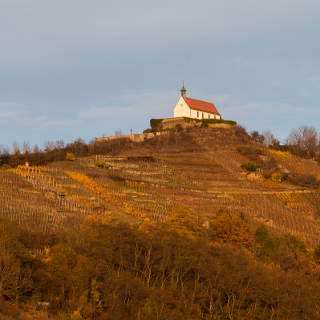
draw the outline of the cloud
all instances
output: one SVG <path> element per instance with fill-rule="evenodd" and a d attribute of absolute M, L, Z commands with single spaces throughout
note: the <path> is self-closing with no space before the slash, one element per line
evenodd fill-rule
<path fill-rule="evenodd" d="M 9 111 L 5 112 L 0 112 L 0 120 L 4 119 L 6 120 L 10 119 L 8 120 L 15 120 L 19 118 L 21 114 L 18 112 L 10 111 L 12 112 Z"/>
<path fill-rule="evenodd" d="M 118 118 L 122 115 L 125 117 L 129 116 L 134 114 L 133 109 L 132 107 L 89 107 L 88 109 L 83 111 L 79 112 L 79 118 L 88 120 L 89 119 L 103 119 L 114 118 Z"/>
<path fill-rule="evenodd" d="M 264 36 L 271 33 L 279 34 L 284 30 L 295 30 L 310 25 L 316 28 L 320 7 L 320 3 L 316 0 L 271 0 L 267 1 L 237 0 L 220 1 L 204 0 L 200 2 L 176 0 L 155 3 L 149 0 L 96 1 L 90 2 L 83 0 L 54 1 L 32 0 L 24 3 L 19 0 L 2 0 L 0 4 L 0 42 L 1 46 L 0 59 L 2 67 L 6 67 L 9 61 L 11 66 L 18 62 L 23 66 L 27 62 L 39 65 L 39 61 L 44 65 L 56 62 L 62 63 L 70 58 L 74 63 L 75 57 L 86 56 L 91 52 L 124 55 L 127 51 L 134 52 L 144 52 L 157 51 L 164 48 L 171 48 L 190 47 L 190 38 L 194 44 L 204 41 L 211 43 L 224 45 L 234 39 L 245 39 Z"/>
<path fill-rule="evenodd" d="M 172 109 L 177 99 L 177 92 L 173 91 L 161 91 L 159 92 L 148 92 L 132 94 L 128 94 L 120 99 L 118 99 L 118 106 L 108 106 L 102 107 L 92 106 L 82 111 L 80 111 L 77 117 L 80 119 L 98 119 L 107 121 L 109 119 L 116 119 L 129 121 L 131 119 L 154 117 L 161 115 L 171 116 Z"/>
<path fill-rule="evenodd" d="M 46 115 L 40 115 L 36 114 L 32 109 L 24 105 L 14 102 L 0 102 L 0 121 L 11 121 L 3 124 L 15 127 L 16 126 L 20 128 L 33 128 L 34 130 L 49 129 L 60 128 L 80 125 L 82 121 L 81 119 L 64 119 L 66 118 L 55 119 Z M 21 109 L 25 109 L 22 112 Z M 9 109 L 12 111 L 7 111 Z"/>
<path fill-rule="evenodd" d="M 44 117 L 37 118 L 30 123 L 30 124 L 34 125 L 35 124 L 37 125 L 39 129 L 57 129 L 61 128 L 78 127 L 83 122 L 79 119 L 50 119 L 44 116 Z"/>

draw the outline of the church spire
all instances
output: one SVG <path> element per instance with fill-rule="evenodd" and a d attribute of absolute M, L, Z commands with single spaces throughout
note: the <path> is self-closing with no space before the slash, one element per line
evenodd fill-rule
<path fill-rule="evenodd" d="M 181 92 L 181 96 L 184 98 L 186 98 L 186 93 L 187 91 L 184 85 L 184 82 L 183 85 L 180 91 Z"/>

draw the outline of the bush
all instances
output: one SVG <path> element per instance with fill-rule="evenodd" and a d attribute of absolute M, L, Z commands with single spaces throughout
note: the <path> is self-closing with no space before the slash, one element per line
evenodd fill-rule
<path fill-rule="evenodd" d="M 75 160 L 75 156 L 74 153 L 67 153 L 66 156 L 66 160 L 69 161 L 74 161 Z"/>
<path fill-rule="evenodd" d="M 257 229 L 255 233 L 255 241 L 261 245 L 260 252 L 260 254 L 270 256 L 274 255 L 276 249 L 278 249 L 279 243 L 279 239 L 277 239 L 271 236 L 266 226 L 262 225 L 257 228 Z"/>
<path fill-rule="evenodd" d="M 246 128 L 238 124 L 238 125 L 235 126 L 235 134 L 238 136 L 244 136 L 249 137 L 248 133 L 247 132 Z"/>
<path fill-rule="evenodd" d="M 151 128 L 154 130 L 158 129 L 160 125 L 163 120 L 164 119 L 151 119 L 150 122 Z"/>
<path fill-rule="evenodd" d="M 204 127 L 208 127 L 209 124 L 222 124 L 237 125 L 237 123 L 236 122 L 231 120 L 215 119 L 197 119 L 184 117 L 184 121 L 187 123 L 201 123 L 201 126 Z"/>
<path fill-rule="evenodd" d="M 269 238 L 269 232 L 266 226 L 265 225 L 261 225 L 256 229 L 255 236 L 255 240 L 260 243 L 264 242 L 265 241 Z"/>
<path fill-rule="evenodd" d="M 317 259 L 320 259 L 320 244 L 318 244 L 314 250 L 314 254 Z"/>
<path fill-rule="evenodd" d="M 259 143 L 263 143 L 265 138 L 264 135 L 258 133 L 260 132 L 257 131 L 252 131 L 250 134 L 251 138 L 255 141 Z"/>
<path fill-rule="evenodd" d="M 259 157 L 257 156 L 263 155 L 263 150 L 255 146 L 249 145 L 245 145 L 237 147 L 237 151 L 242 155 L 247 157 L 250 159 L 256 159 Z"/>
<path fill-rule="evenodd" d="M 319 182 L 316 177 L 310 174 L 302 174 L 304 175 L 296 174 L 289 174 L 287 178 L 288 181 L 293 184 L 302 186 L 306 187 L 317 188 L 319 187 Z"/>
<path fill-rule="evenodd" d="M 102 160 L 100 160 L 96 162 L 95 166 L 99 168 L 106 169 L 110 168 L 111 166 L 104 161 Z"/>
<path fill-rule="evenodd" d="M 248 163 L 242 164 L 241 167 L 242 168 L 246 170 L 246 171 L 253 172 L 257 171 L 258 168 L 260 168 L 259 165 L 249 162 Z"/>
<path fill-rule="evenodd" d="M 285 176 L 280 172 L 273 172 L 271 175 L 271 180 L 275 182 L 282 182 L 285 178 Z"/>

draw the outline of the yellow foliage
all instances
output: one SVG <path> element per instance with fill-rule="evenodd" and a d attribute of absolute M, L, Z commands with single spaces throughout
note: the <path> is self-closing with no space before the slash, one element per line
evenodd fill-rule
<path fill-rule="evenodd" d="M 303 197 L 301 197 L 301 195 L 295 192 L 279 192 L 275 194 L 275 197 L 289 207 L 294 208 L 300 207 L 304 202 Z"/>
<path fill-rule="evenodd" d="M 66 160 L 69 161 L 74 161 L 75 159 L 75 155 L 72 153 L 67 153 L 66 156 Z"/>
<path fill-rule="evenodd" d="M 141 218 L 147 217 L 146 216 L 146 214 L 140 210 L 137 209 L 131 206 L 126 202 L 124 202 L 123 205 L 123 211 L 128 214 Z"/>
<path fill-rule="evenodd" d="M 280 172 L 275 172 L 271 174 L 271 180 L 275 182 L 282 182 L 283 180 L 283 174 Z"/>
<path fill-rule="evenodd" d="M 77 310 L 73 312 L 70 318 L 73 320 L 78 320 L 83 319 L 79 310 Z"/>
<path fill-rule="evenodd" d="M 282 151 L 271 149 L 269 150 L 270 152 L 271 153 L 282 158 L 290 158 L 290 154 L 291 153 Z"/>
<path fill-rule="evenodd" d="M 12 171 L 17 174 L 21 176 L 26 177 L 30 175 L 31 172 L 32 174 L 33 175 L 39 175 L 44 174 L 41 172 L 45 171 L 45 168 L 40 166 L 34 166 L 32 167 L 24 165 L 20 165 L 13 169 Z"/>
<path fill-rule="evenodd" d="M 200 233 L 203 231 L 197 215 L 196 215 L 187 207 L 181 204 L 177 203 L 173 208 L 171 213 L 169 213 L 164 221 L 164 223 L 168 225 L 171 229 L 179 233 L 189 237 L 194 238 Z"/>
<path fill-rule="evenodd" d="M 85 222 L 88 224 L 93 224 L 98 222 L 99 221 L 96 215 L 90 215 L 85 218 Z"/>
<path fill-rule="evenodd" d="M 100 195 L 100 196 L 104 198 L 108 198 L 106 194 L 106 191 L 104 187 L 103 187 L 92 179 L 90 178 L 84 174 L 77 172 L 69 171 L 65 171 L 66 174 L 72 179 L 82 185 L 86 188 L 92 192 Z"/>
<path fill-rule="evenodd" d="M 234 213 L 232 214 L 225 212 L 218 212 L 216 216 L 212 217 L 210 220 L 210 224 L 208 228 L 208 231 L 212 238 L 214 242 L 219 241 L 231 243 L 235 245 L 240 245 L 246 247 L 250 247 L 253 241 L 253 234 L 249 223 L 243 215 Z"/>
<path fill-rule="evenodd" d="M 115 198 L 114 200 L 107 192 L 105 188 L 95 181 L 84 174 L 77 172 L 69 171 L 64 172 L 72 179 L 82 185 L 87 189 L 93 193 L 97 194 L 105 201 L 111 202 L 115 202 Z M 135 216 L 139 218 L 145 218 L 146 214 L 140 210 L 133 207 L 128 203 L 126 202 L 121 203 L 121 204 L 123 208 L 121 209 L 126 213 Z M 111 212 L 104 212 L 104 215 L 111 215 Z"/>

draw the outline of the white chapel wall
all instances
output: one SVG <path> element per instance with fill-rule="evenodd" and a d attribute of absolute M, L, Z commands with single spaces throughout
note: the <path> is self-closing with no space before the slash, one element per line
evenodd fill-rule
<path fill-rule="evenodd" d="M 213 114 L 205 112 L 195 110 L 191 110 L 191 116 L 190 116 L 191 118 L 202 119 L 219 119 L 222 118 L 218 115 Z"/>
<path fill-rule="evenodd" d="M 174 117 L 192 117 L 190 113 L 190 111 L 192 111 L 186 103 L 184 99 L 181 96 L 178 102 L 174 108 Z"/>

